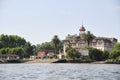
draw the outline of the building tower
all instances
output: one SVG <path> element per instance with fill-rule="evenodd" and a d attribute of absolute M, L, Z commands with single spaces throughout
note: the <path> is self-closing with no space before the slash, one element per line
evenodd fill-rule
<path fill-rule="evenodd" d="M 79 34 L 82 39 L 84 38 L 85 32 L 86 30 L 83 25 L 82 25 L 79 30 L 81 32 Z"/>

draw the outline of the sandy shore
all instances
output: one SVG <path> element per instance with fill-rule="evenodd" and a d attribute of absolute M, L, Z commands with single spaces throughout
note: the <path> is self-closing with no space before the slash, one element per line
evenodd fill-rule
<path fill-rule="evenodd" d="M 58 59 L 37 59 L 35 60 L 27 61 L 24 63 L 52 63 L 60 60 Z M 94 62 L 90 62 L 90 64 L 105 64 L 105 61 L 96 61 Z M 58 61 L 58 63 L 59 63 L 59 62 Z"/>
<path fill-rule="evenodd" d="M 60 59 L 35 59 L 37 60 L 33 60 L 25 62 L 26 63 L 50 63 L 58 61 Z"/>
<path fill-rule="evenodd" d="M 96 62 L 91 62 L 94 64 L 105 64 L 105 61 L 94 61 Z"/>

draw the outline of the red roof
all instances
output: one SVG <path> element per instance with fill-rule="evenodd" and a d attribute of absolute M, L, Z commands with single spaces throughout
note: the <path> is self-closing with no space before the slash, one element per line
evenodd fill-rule
<path fill-rule="evenodd" d="M 47 55 L 48 52 L 46 51 L 41 51 L 37 53 L 37 57 L 39 57 Z"/>

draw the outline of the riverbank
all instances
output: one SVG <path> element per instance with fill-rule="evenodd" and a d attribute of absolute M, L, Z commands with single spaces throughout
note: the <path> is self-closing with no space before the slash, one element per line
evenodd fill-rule
<path fill-rule="evenodd" d="M 60 59 L 35 59 L 37 60 L 33 60 L 24 62 L 25 63 L 81 63 L 94 64 L 120 64 L 120 63 L 111 62 L 103 61 L 81 61 L 77 60 L 79 61 L 74 60 L 70 60 Z"/>
<path fill-rule="evenodd" d="M 73 60 L 69 60 L 61 59 L 63 60 L 59 59 L 37 59 L 33 60 L 22 60 L 19 62 L 4 62 L 7 63 L 31 63 L 29 64 L 34 63 L 81 63 L 94 64 L 118 64 L 120 63 L 115 63 L 104 61 L 85 61 Z M 4 64 L 5 63 L 0 63 L 0 64 Z"/>
<path fill-rule="evenodd" d="M 64 59 L 63 60 L 59 59 L 35 59 L 37 60 L 26 61 L 23 63 L 84 63 L 97 64 L 106 64 L 106 62 L 104 61 L 98 61 L 90 62 L 88 61 L 89 62 L 85 61 L 80 61 L 80 62 L 72 60 L 71 62 L 70 60 L 68 61 Z"/>
<path fill-rule="evenodd" d="M 60 59 L 37 59 L 33 60 L 26 61 L 23 63 L 52 63 L 58 61 Z"/>

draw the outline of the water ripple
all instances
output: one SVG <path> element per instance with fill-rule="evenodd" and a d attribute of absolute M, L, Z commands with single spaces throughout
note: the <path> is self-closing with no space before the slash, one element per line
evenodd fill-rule
<path fill-rule="evenodd" d="M 56 64 L 40 63 L 37 63 L 33 64 L 0 64 L 0 80 L 120 80 L 120 65 L 110 64 Z"/>

